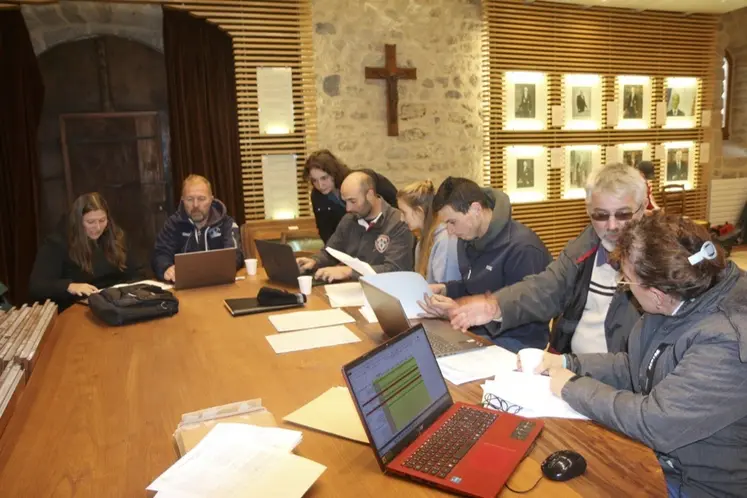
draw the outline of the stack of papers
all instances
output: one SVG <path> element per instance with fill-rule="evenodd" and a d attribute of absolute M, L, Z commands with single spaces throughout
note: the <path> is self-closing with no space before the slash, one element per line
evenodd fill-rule
<path fill-rule="evenodd" d="M 261 497 L 276 497 L 301 498 L 327 467 L 290 453 L 301 437 L 289 434 L 297 431 L 263 428 L 240 424 L 221 423 L 216 425 L 198 445 L 168 469 L 145 489 L 158 492 L 158 498 Z"/>
<path fill-rule="evenodd" d="M 358 414 L 349 391 L 346 387 L 331 387 L 324 393 L 297 410 L 284 417 L 283 420 L 292 423 L 318 430 L 363 443 L 368 445 L 369 441 Z"/>
<path fill-rule="evenodd" d="M 351 256 L 343 252 L 326 246 L 326 251 L 333 257 L 339 261 L 352 269 L 361 275 L 375 275 L 376 272 L 369 264 Z"/>
<path fill-rule="evenodd" d="M 443 376 L 450 382 L 457 385 L 494 376 L 497 371 L 504 372 L 510 372 L 516 368 L 517 362 L 517 355 L 503 348 L 496 346 L 490 346 L 466 352 L 442 357 L 437 360 Z"/>
<path fill-rule="evenodd" d="M 333 284 L 324 286 L 325 291 L 329 299 L 330 306 L 334 308 L 347 307 L 359 307 L 365 305 L 366 302 L 361 285 L 357 282 L 347 282 L 345 283 Z"/>
<path fill-rule="evenodd" d="M 352 343 L 361 341 L 362 340 L 342 324 L 338 326 L 325 327 L 265 336 L 273 349 L 278 354 Z"/>
<path fill-rule="evenodd" d="M 497 373 L 494 380 L 488 381 L 482 386 L 484 395 L 491 394 L 511 404 L 516 405 L 522 408 L 518 415 L 530 418 L 550 418 L 589 419 L 573 409 L 564 401 L 552 393 L 550 389 L 550 376 L 528 374 L 521 372 L 506 371 Z"/>
<path fill-rule="evenodd" d="M 415 272 L 390 272 L 370 276 L 366 276 L 361 279 L 399 300 L 405 313 L 409 319 L 418 319 L 424 312 L 417 301 L 423 301 L 425 295 L 432 295 L 432 292 L 423 276 Z"/>
<path fill-rule="evenodd" d="M 355 321 L 350 315 L 339 309 L 330 309 L 319 311 L 304 311 L 282 314 L 278 314 L 269 316 L 270 321 L 278 332 L 283 332 L 322 327 L 326 327 L 348 323 L 354 323 Z"/>

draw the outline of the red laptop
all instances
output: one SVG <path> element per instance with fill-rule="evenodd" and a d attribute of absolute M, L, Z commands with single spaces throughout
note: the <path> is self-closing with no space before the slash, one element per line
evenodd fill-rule
<path fill-rule="evenodd" d="M 478 497 L 495 497 L 527 453 L 543 427 L 543 422 L 463 403 L 453 402 L 422 324 L 417 325 L 343 367 L 343 374 L 379 464 L 384 472 L 404 476 L 462 495 Z"/>

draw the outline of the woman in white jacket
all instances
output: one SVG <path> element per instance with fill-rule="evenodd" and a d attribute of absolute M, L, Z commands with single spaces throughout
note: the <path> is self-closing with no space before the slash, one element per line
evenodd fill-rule
<path fill-rule="evenodd" d="M 449 235 L 444 224 L 439 222 L 432 210 L 432 203 L 436 188 L 430 180 L 413 183 L 400 190 L 397 195 L 397 202 L 399 210 L 403 212 L 403 220 L 413 232 L 419 232 L 419 238 L 415 251 L 415 270 L 426 278 L 429 284 L 436 283 L 442 283 L 461 279 L 457 256 L 457 238 Z"/>

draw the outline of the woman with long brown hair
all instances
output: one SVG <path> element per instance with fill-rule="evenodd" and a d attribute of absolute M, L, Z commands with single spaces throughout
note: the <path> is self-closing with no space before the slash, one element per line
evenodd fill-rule
<path fill-rule="evenodd" d="M 320 237 L 325 244 L 334 232 L 346 212 L 346 204 L 341 195 L 340 189 L 343 181 L 352 171 L 347 165 L 327 149 L 321 149 L 310 154 L 304 166 L 303 178 L 311 183 L 312 187 L 311 199 L 313 212 Z M 394 207 L 396 200 L 396 188 L 387 178 L 370 169 L 361 169 L 374 180 L 374 187 L 376 194 L 383 198 L 388 204 Z"/>
<path fill-rule="evenodd" d="M 138 278 L 141 267 L 134 261 L 128 248 L 125 234 L 112 219 L 107 203 L 101 194 L 94 192 L 81 195 L 74 201 L 67 218 L 64 228 L 48 236 L 39 249 L 30 278 L 30 292 L 33 299 L 40 301 L 50 299 L 57 303 L 60 311 L 68 307 L 77 300 L 88 296 L 106 287 Z"/>
<path fill-rule="evenodd" d="M 400 190 L 397 195 L 397 202 L 399 210 L 403 212 L 403 219 L 412 232 L 419 232 L 420 236 L 415 251 L 415 270 L 426 278 L 429 283 L 443 283 L 461 279 L 458 263 L 457 252 L 457 238 L 449 235 L 444 224 L 440 223 L 433 211 L 432 204 L 435 193 L 435 187 L 430 180 L 413 183 Z"/>
<path fill-rule="evenodd" d="M 747 489 L 747 401 L 747 276 L 732 262 L 726 260 L 723 249 L 711 241 L 708 231 L 687 218 L 656 212 L 625 225 L 611 259 L 619 263 L 619 284 L 630 289 L 645 313 L 629 335 L 627 353 L 546 355 L 535 373 L 547 370 L 551 378 L 551 390 L 583 415 L 643 443 L 653 449 L 661 464 L 671 498 L 744 496 Z"/>

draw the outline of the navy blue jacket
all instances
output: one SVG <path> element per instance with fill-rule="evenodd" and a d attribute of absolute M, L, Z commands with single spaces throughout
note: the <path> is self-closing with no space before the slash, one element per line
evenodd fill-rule
<path fill-rule="evenodd" d="M 521 281 L 527 276 L 543 271 L 552 260 L 550 253 L 544 244 L 532 230 L 511 218 L 511 205 L 508 196 L 499 190 L 484 189 L 493 209 L 493 216 L 487 232 L 481 237 L 471 241 L 459 240 L 457 247 L 458 261 L 462 279 L 446 283 L 447 296 L 453 298 L 495 292 L 502 288 Z M 545 348 L 549 339 L 549 327 L 547 321 L 527 323 L 508 330 L 502 330 L 500 322 L 490 322 L 481 328 L 492 338 L 502 337 L 519 339 L 526 347 Z"/>
<path fill-rule="evenodd" d="M 225 205 L 220 201 L 215 199 L 212 204 L 207 223 L 202 229 L 197 228 L 189 217 L 181 201 L 176 212 L 168 218 L 156 240 L 152 263 L 152 267 L 158 279 L 163 279 L 165 271 L 174 264 L 176 254 L 201 251 L 222 249 L 236 247 L 236 266 L 237 270 L 242 267 L 244 258 L 242 253 L 239 229 L 233 218 L 227 215 Z"/>

